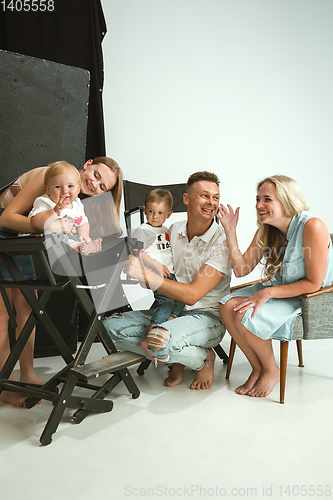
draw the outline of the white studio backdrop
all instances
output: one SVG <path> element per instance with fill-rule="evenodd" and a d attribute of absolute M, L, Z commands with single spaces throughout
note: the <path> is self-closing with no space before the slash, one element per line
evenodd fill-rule
<path fill-rule="evenodd" d="M 257 182 L 268 175 L 285 174 L 295 178 L 302 188 L 312 212 L 322 219 L 333 233 L 332 195 L 333 133 L 333 2 L 329 0 L 101 0 L 107 25 L 107 33 L 103 43 L 105 81 L 103 94 L 107 148 L 107 153 L 119 163 L 126 179 L 149 184 L 185 182 L 190 174 L 199 170 L 215 171 L 221 181 L 221 202 L 241 207 L 238 235 L 242 251 L 248 246 L 256 228 L 255 199 Z M 243 281 L 260 277 L 257 270 Z"/>

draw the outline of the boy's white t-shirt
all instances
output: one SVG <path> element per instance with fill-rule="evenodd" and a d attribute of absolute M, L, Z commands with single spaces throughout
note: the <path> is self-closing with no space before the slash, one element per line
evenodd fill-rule
<path fill-rule="evenodd" d="M 159 227 L 154 227 L 144 222 L 140 227 L 133 231 L 132 237 L 143 243 L 143 251 L 158 262 L 164 265 L 169 269 L 170 273 L 174 272 L 172 252 L 168 230 L 165 226 Z"/>

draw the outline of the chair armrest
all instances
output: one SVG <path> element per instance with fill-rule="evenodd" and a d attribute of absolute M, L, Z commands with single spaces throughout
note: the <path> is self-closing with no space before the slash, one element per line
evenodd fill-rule
<path fill-rule="evenodd" d="M 136 213 L 140 213 L 140 224 L 144 223 L 143 208 L 142 206 L 138 206 L 131 209 L 127 210 L 124 211 L 125 225 L 126 223 L 127 232 L 130 232 L 132 228 L 131 220 L 131 216 Z"/>
<path fill-rule="evenodd" d="M 266 282 L 270 280 L 267 278 L 263 278 L 265 279 L 261 279 L 246 283 L 231 287 L 230 290 L 232 292 L 239 289 L 246 287 L 251 286 L 254 284 L 262 282 Z"/>
<path fill-rule="evenodd" d="M 328 286 L 320 289 L 316 291 L 300 295 L 301 298 L 309 298 L 314 296 L 321 295 L 326 293 L 333 292 L 333 284 Z M 231 292 L 245 287 L 250 286 L 256 283 L 269 281 L 268 277 L 263 279 L 254 281 L 238 285 L 230 288 Z"/>
<path fill-rule="evenodd" d="M 300 295 L 301 298 L 309 298 L 314 296 L 321 295 L 326 293 L 333 292 L 333 285 L 328 285 L 330 286 L 325 287 L 313 292 L 305 294 Z"/>
<path fill-rule="evenodd" d="M 127 210 L 125 210 L 125 216 L 130 216 L 131 214 L 139 212 L 142 208 L 143 210 L 143 206 L 138 206 L 131 209 Z"/>

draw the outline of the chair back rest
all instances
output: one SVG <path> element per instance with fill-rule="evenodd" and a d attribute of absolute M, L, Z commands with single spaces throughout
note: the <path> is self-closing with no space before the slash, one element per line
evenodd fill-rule
<path fill-rule="evenodd" d="M 173 206 L 172 210 L 177 213 L 186 212 L 186 207 L 183 202 L 183 194 L 186 188 L 186 183 L 181 184 L 155 185 L 151 185 L 138 183 L 126 180 L 124 180 L 124 198 L 125 210 L 128 211 L 138 207 L 143 207 L 145 199 L 147 195 L 151 190 L 158 189 L 165 189 L 170 191 L 173 197 Z"/>

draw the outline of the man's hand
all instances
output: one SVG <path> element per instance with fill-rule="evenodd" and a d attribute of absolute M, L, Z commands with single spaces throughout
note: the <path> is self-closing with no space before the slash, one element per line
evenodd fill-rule
<path fill-rule="evenodd" d="M 149 269 L 146 269 L 142 260 L 140 257 L 135 257 L 130 255 L 124 266 L 123 272 L 131 277 L 140 281 L 140 285 L 147 288 L 156 289 L 162 284 L 164 278 L 160 276 L 155 272 Z"/>

